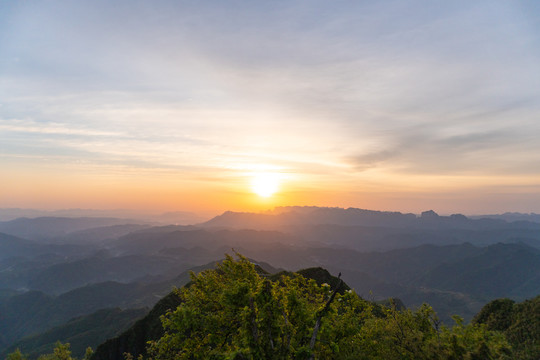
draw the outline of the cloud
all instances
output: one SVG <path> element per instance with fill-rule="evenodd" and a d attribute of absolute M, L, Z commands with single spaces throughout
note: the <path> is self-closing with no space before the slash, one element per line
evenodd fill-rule
<path fill-rule="evenodd" d="M 79 128 L 60 123 L 41 123 L 33 121 L 25 120 L 0 119 L 0 130 L 5 132 L 20 133 L 26 133 L 50 135 L 63 135 L 91 137 L 121 137 L 124 135 L 118 132 L 95 130 L 97 129 Z"/>
<path fill-rule="evenodd" d="M 390 159 L 397 156 L 397 154 L 395 151 L 387 150 L 382 151 L 374 152 L 348 157 L 344 160 L 348 163 L 353 166 L 354 170 L 359 171 L 363 171 L 372 168 L 376 167 Z"/>
<path fill-rule="evenodd" d="M 540 175 L 538 156 L 540 147 L 535 135 L 539 133 L 540 39 L 534 6 L 501 1 L 436 3 L 384 1 L 380 2 L 325 1 L 251 2 L 115 2 L 96 1 L 89 4 L 58 1 L 0 5 L 0 99 L 0 136 L 5 154 L 31 157 L 45 151 L 51 159 L 69 156 L 95 164 L 127 165 L 142 169 L 161 168 L 188 172 L 244 171 L 254 164 L 276 167 L 285 172 L 329 181 L 344 178 L 354 182 L 374 172 L 426 175 L 439 174 Z"/>

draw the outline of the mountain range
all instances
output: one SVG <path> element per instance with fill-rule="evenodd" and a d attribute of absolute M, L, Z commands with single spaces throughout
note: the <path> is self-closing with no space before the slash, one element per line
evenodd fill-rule
<path fill-rule="evenodd" d="M 196 271 L 210 267 L 226 253 L 238 252 L 252 259 L 273 273 L 282 269 L 290 271 L 321 266 L 335 274 L 342 272 L 343 280 L 368 300 L 382 300 L 392 297 L 401 299 L 406 306 L 414 308 L 426 301 L 433 306 L 442 320 L 448 322 L 454 313 L 468 321 L 489 301 L 503 296 L 518 301 L 537 296 L 540 288 L 540 225 L 532 214 L 526 218 L 514 216 L 517 221 L 507 221 L 510 215 L 487 218 L 472 218 L 461 215 L 441 216 L 430 210 L 420 215 L 353 209 L 306 207 L 282 207 L 263 214 L 227 212 L 206 222 L 192 225 L 156 225 L 151 222 L 117 218 L 65 218 L 49 217 L 16 219 L 0 223 L 0 352 L 25 343 L 44 350 L 41 334 L 48 338 L 70 333 L 63 326 L 86 328 L 98 321 L 85 319 L 99 310 L 118 320 L 118 327 L 105 333 L 118 334 L 143 315 L 175 286 L 181 286 L 189 281 L 189 269 Z"/>

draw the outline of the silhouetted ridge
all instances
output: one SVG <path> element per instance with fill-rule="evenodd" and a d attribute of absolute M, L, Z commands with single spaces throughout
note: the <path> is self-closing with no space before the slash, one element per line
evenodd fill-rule
<path fill-rule="evenodd" d="M 95 228 L 129 224 L 142 223 L 132 220 L 126 219 L 95 217 L 67 218 L 63 217 L 40 217 L 36 218 L 20 218 L 8 221 L 0 222 L 0 231 L 17 236 L 34 240 L 48 239 L 62 237 L 69 233 Z"/>
<path fill-rule="evenodd" d="M 377 211 L 353 208 L 297 207 L 281 207 L 267 213 L 226 212 L 200 225 L 201 227 L 234 228 L 268 230 L 282 229 L 290 226 L 309 225 L 367 226 L 372 227 L 405 228 L 440 229 L 467 229 L 471 230 L 492 229 L 513 229 L 517 228 L 540 229 L 540 224 L 531 222 L 509 223 L 505 220 L 484 218 L 478 219 L 471 219 L 461 214 L 454 214 L 450 216 L 441 216 L 432 210 L 424 211 L 420 217 L 409 213 Z"/>

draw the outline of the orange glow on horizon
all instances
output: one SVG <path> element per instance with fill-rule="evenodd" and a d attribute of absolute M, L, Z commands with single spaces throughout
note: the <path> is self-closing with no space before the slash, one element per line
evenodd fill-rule
<path fill-rule="evenodd" d="M 2 207 L 45 209 L 85 208 L 90 209 L 129 209 L 154 212 L 162 212 L 179 210 L 217 214 L 228 210 L 252 212 L 266 211 L 281 206 L 309 206 L 354 207 L 375 210 L 397 211 L 418 213 L 432 208 L 439 213 L 488 213 L 497 207 L 505 210 L 535 211 L 535 199 L 527 195 L 532 191 L 538 192 L 538 178 L 534 176 L 518 178 L 510 175 L 503 177 L 479 176 L 415 175 L 378 171 L 366 172 L 354 176 L 343 173 L 333 175 L 287 171 L 276 166 L 247 166 L 194 173 L 164 170 L 156 170 L 110 171 L 102 171 L 71 164 L 67 169 L 53 167 L 46 163 L 35 163 L 8 167 L 3 175 L 4 187 L 0 195 Z M 497 194 L 500 199 L 496 201 L 493 194 Z"/>

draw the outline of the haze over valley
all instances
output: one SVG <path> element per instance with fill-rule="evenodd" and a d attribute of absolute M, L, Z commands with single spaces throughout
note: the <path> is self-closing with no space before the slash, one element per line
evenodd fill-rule
<path fill-rule="evenodd" d="M 118 326 L 86 346 L 97 346 L 142 316 L 175 286 L 181 286 L 189 282 L 189 270 L 199 271 L 211 267 L 226 254 L 240 253 L 250 258 L 272 274 L 279 270 L 296 271 L 307 268 L 322 267 L 334 274 L 341 273 L 344 281 L 362 297 L 377 301 L 398 297 L 406 307 L 417 308 L 424 302 L 431 304 L 444 322 L 451 323 L 451 315 L 460 315 L 468 322 L 488 301 L 505 297 L 519 302 L 536 296 L 540 287 L 540 223 L 532 213 L 527 220 L 510 221 L 503 219 L 511 214 L 470 219 L 463 215 L 440 216 L 430 210 L 419 215 L 365 210 L 352 208 L 282 207 L 263 213 L 244 213 L 226 212 L 200 224 L 176 225 L 116 218 L 45 217 L 23 218 L 0 222 L 0 299 L 2 339 L 1 348 L 4 353 L 32 342 L 23 339 L 66 325 L 74 319 L 117 308 L 115 316 L 123 316 Z"/>

